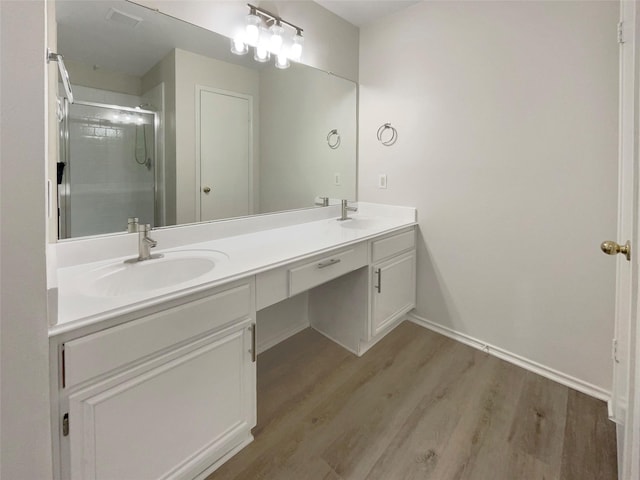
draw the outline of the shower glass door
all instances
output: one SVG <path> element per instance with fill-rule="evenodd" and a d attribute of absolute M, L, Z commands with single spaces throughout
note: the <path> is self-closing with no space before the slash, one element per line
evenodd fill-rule
<path fill-rule="evenodd" d="M 155 187 L 155 177 L 156 113 L 146 110 L 85 102 L 66 104 L 61 143 L 63 166 L 58 165 L 62 173 L 59 178 L 60 226 L 60 239 L 126 231 L 128 217 L 138 217 L 141 224 L 146 223 L 154 225 Z"/>

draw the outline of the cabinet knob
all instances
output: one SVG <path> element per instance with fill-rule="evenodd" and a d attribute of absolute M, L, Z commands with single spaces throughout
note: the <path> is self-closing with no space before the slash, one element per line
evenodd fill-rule
<path fill-rule="evenodd" d="M 205 186 L 203 189 L 203 191 L 205 194 L 209 194 L 211 192 L 211 188 L 209 186 Z"/>

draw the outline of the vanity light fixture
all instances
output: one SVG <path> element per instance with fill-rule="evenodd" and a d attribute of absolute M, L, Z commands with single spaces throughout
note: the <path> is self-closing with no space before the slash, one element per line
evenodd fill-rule
<path fill-rule="evenodd" d="M 283 37 L 284 29 L 281 24 L 279 19 L 269 28 L 270 36 L 269 43 L 269 47 L 270 51 L 278 56 L 283 45 Z"/>
<path fill-rule="evenodd" d="M 260 35 L 257 43 L 254 47 L 254 60 L 258 62 L 263 63 L 269 61 L 271 57 L 271 52 L 269 48 L 269 40 L 268 35 L 265 28 L 261 26 L 260 31 Z"/>
<path fill-rule="evenodd" d="M 257 8 L 250 6 L 250 13 L 246 16 L 245 39 L 246 45 L 257 46 L 260 35 L 260 27 L 262 23 L 262 19 L 257 15 Z"/>
<path fill-rule="evenodd" d="M 301 57 L 304 40 L 302 36 L 302 30 L 298 29 L 295 35 L 292 40 L 292 44 L 289 55 L 291 59 L 295 61 L 299 61 Z"/>
<path fill-rule="evenodd" d="M 286 21 L 274 14 L 248 3 L 249 13 L 246 18 L 245 28 L 236 35 L 231 41 L 231 52 L 237 55 L 246 55 L 249 51 L 249 47 L 254 48 L 254 60 L 258 62 L 266 62 L 270 60 L 272 53 L 275 58 L 275 67 L 282 69 L 290 67 L 290 60 L 297 61 L 301 59 L 304 40 L 302 36 L 303 29 Z M 285 25 L 296 32 L 291 36 L 286 36 Z"/>

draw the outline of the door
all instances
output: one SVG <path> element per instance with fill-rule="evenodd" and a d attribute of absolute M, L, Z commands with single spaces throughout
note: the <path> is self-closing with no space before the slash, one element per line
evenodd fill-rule
<path fill-rule="evenodd" d="M 252 97 L 237 93 L 198 87 L 199 101 L 199 175 L 197 182 L 198 197 L 196 202 L 200 212 L 198 219 L 202 221 L 241 216 L 252 214 Z"/>
<path fill-rule="evenodd" d="M 390 259 L 375 265 L 373 269 L 372 315 L 371 336 L 375 336 L 400 316 L 415 306 L 416 295 L 415 290 L 415 252 L 411 252 Z"/>
<path fill-rule="evenodd" d="M 255 424 L 255 364 L 252 360 L 252 321 L 247 321 L 210 337 L 208 341 L 199 341 L 180 355 L 173 353 L 70 395 L 69 400 L 69 420 L 71 480 L 83 480 L 193 478 L 250 436 L 250 430 Z"/>
<path fill-rule="evenodd" d="M 613 344 L 613 380 L 610 412 L 612 419 L 617 423 L 618 459 L 619 479 L 637 478 L 640 473 L 638 458 L 639 443 L 637 423 L 640 419 L 637 411 L 634 412 L 633 404 L 637 399 L 638 382 L 634 382 L 634 365 L 637 361 L 636 344 L 634 337 L 636 331 L 638 287 L 638 256 L 640 252 L 637 233 L 638 205 L 638 193 L 636 189 L 637 161 L 635 122 L 638 112 L 637 75 L 636 71 L 638 45 L 636 39 L 637 23 L 635 2 L 621 1 L 620 46 L 620 123 L 618 224 L 617 241 L 604 242 L 601 247 L 607 254 L 617 254 L 615 330 Z"/>

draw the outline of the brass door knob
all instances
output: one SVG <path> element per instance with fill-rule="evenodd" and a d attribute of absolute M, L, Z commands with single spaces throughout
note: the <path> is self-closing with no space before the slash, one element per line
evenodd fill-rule
<path fill-rule="evenodd" d="M 203 188 L 203 192 L 206 194 L 210 193 L 211 189 L 210 187 L 206 186 Z"/>
<path fill-rule="evenodd" d="M 624 254 L 629 262 L 631 258 L 631 245 L 629 240 L 624 245 L 620 245 L 614 241 L 607 240 L 602 243 L 600 247 L 604 253 L 609 255 Z"/>

